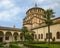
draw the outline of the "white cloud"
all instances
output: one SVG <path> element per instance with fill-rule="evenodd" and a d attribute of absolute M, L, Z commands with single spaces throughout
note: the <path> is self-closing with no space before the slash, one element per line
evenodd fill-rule
<path fill-rule="evenodd" d="M 45 1 L 46 0 L 30 0 L 31 2 L 29 3 L 41 3 Z"/>
<path fill-rule="evenodd" d="M 10 21 L 14 18 L 15 18 L 17 14 L 21 11 L 20 8 L 16 7 L 15 7 L 11 9 L 6 11 L 0 12 L 0 20 L 5 21 Z M 3 18 L 4 18 L 4 19 L 3 20 Z"/>
<path fill-rule="evenodd" d="M 60 8 L 60 0 L 35 0 L 36 3 L 37 1 L 37 3 L 42 5 L 44 9 L 51 8 Z"/>
<path fill-rule="evenodd" d="M 45 0 L 30 0 L 33 1 L 37 3 L 41 3 Z"/>
<path fill-rule="evenodd" d="M 1 12 L 0 13 L 0 20 L 5 21 L 10 21 L 15 18 L 16 18 L 16 15 L 22 12 L 26 12 L 26 11 L 29 7 L 30 6 L 25 7 L 27 6 L 21 8 L 15 5 L 17 4 L 13 2 L 15 0 L 0 0 L 0 8 L 4 8 L 5 9 Z M 41 3 L 42 5 L 45 1 L 45 3 L 49 2 L 49 4 L 41 6 L 45 9 L 50 8 L 55 8 L 60 6 L 59 4 L 60 4 L 60 3 L 58 3 L 60 1 L 56 1 L 56 2 L 53 0 L 54 1 L 50 0 L 49 1 L 47 0 L 32 0 L 30 1 L 34 1 L 40 4 Z M 22 0 L 17 0 L 20 1 Z M 4 16 L 4 20 L 3 18 Z M 54 2 L 54 3 L 53 4 L 53 2 Z M 6 11 L 6 9 L 7 9 L 7 10 Z"/>
<path fill-rule="evenodd" d="M 21 11 L 19 7 L 15 7 L 13 8 L 8 11 L 11 16 L 13 16 L 17 14 Z"/>
<path fill-rule="evenodd" d="M 1 1 L 0 2 L 0 8 L 9 8 L 14 6 L 14 4 L 9 0 L 3 0 Z"/>
<path fill-rule="evenodd" d="M 15 20 L 13 19 L 17 17 L 15 16 L 19 13 L 23 12 L 22 9 L 15 5 L 16 4 L 11 1 L 13 0 L 1 0 L 3 1 L 0 0 L 1 5 L 0 3 L 0 10 L 1 10 L 1 8 L 4 8 L 4 10 L 2 11 L 0 11 L 0 18 L 1 21 L 10 21 Z M 7 9 L 7 10 L 6 11 L 6 9 Z"/>
<path fill-rule="evenodd" d="M 10 20 L 7 18 L 11 18 L 10 17 L 7 11 L 3 12 L 1 12 L 0 15 L 0 20 L 4 21 L 8 20 L 6 21 Z"/>
<path fill-rule="evenodd" d="M 42 6 L 44 9 L 52 8 L 53 9 L 59 7 L 59 4 L 57 3 L 53 3 L 55 4 L 50 4 Z"/>

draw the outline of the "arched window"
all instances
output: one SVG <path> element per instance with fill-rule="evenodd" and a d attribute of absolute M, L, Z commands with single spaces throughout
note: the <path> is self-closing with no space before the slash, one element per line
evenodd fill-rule
<path fill-rule="evenodd" d="M 41 39 L 43 39 L 43 34 L 41 34 Z"/>
<path fill-rule="evenodd" d="M 52 39 L 52 33 L 50 31 L 50 39 Z"/>
<path fill-rule="evenodd" d="M 22 41 L 23 37 L 23 33 L 20 33 L 20 38 Z"/>
<path fill-rule="evenodd" d="M 16 41 L 17 40 L 19 35 L 18 34 L 17 32 L 14 32 L 13 37 L 14 35 L 14 40 Z"/>
<path fill-rule="evenodd" d="M 48 40 L 48 38 L 52 39 L 52 33 L 50 31 L 50 34 L 46 33 L 46 37 Z"/>
<path fill-rule="evenodd" d="M 37 34 L 35 34 L 35 39 L 37 39 Z"/>
<path fill-rule="evenodd" d="M 10 32 L 6 32 L 5 36 L 5 40 L 9 40 L 12 39 L 12 33 Z"/>
<path fill-rule="evenodd" d="M 38 39 L 40 39 L 40 34 L 38 34 Z"/>
<path fill-rule="evenodd" d="M 3 42 L 4 35 L 3 31 L 0 31 L 0 42 Z"/>
<path fill-rule="evenodd" d="M 57 35 L 57 39 L 60 39 L 60 32 L 57 32 L 56 37 Z"/>
<path fill-rule="evenodd" d="M 34 36 L 33 32 L 31 35 L 34 37 Z"/>
<path fill-rule="evenodd" d="M 46 33 L 46 39 L 48 39 L 48 33 Z"/>

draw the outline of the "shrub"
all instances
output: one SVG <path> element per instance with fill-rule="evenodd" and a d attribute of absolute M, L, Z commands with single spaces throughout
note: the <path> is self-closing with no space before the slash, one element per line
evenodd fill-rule
<path fill-rule="evenodd" d="M 6 43 L 7 42 L 0 42 L 0 47 L 4 47 L 2 46 L 6 44 Z"/>
<path fill-rule="evenodd" d="M 39 41 L 36 41 L 32 42 L 29 43 L 33 44 L 45 44 L 47 42 Z"/>
<path fill-rule="evenodd" d="M 15 44 L 10 44 L 10 47 L 13 48 L 23 48 Z"/>
<path fill-rule="evenodd" d="M 50 44 L 60 44 L 60 42 L 50 42 Z"/>
<path fill-rule="evenodd" d="M 30 48 L 50 48 L 47 46 L 40 46 L 32 44 L 23 44 L 26 46 Z"/>
<path fill-rule="evenodd" d="M 55 41 L 55 37 L 53 37 L 52 40 L 53 43 Z"/>

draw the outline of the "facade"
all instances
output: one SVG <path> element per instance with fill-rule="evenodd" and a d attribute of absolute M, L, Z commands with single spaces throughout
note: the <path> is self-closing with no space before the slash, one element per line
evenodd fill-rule
<path fill-rule="evenodd" d="M 55 41 L 58 42 L 60 41 L 60 17 L 58 18 L 57 18 L 52 21 L 56 22 L 54 24 L 50 26 L 50 40 L 51 42 L 54 37 L 55 39 Z M 38 39 L 40 41 L 48 41 L 48 27 L 46 25 L 42 25 L 42 26 L 35 28 L 33 30 L 35 33 L 35 40 Z"/>
<path fill-rule="evenodd" d="M 17 41 L 21 41 L 23 37 L 21 33 L 21 30 L 17 28 L 4 27 L 0 26 L 0 42 L 10 42 L 14 41 L 12 42 Z"/>
<path fill-rule="evenodd" d="M 36 7 L 31 8 L 26 12 L 26 16 L 23 20 L 23 26 L 26 26 L 30 32 L 33 33 L 34 37 L 34 40 L 37 41 L 37 40 L 40 41 L 48 41 L 48 30 L 47 26 L 44 22 L 43 16 L 44 14 L 44 9 L 43 9 L 39 7 L 38 8 L 36 3 L 35 6 Z M 23 36 L 21 32 L 21 29 L 17 28 L 16 29 L 14 25 L 14 28 L 8 27 L 4 27 L 0 26 L 0 42 L 10 42 L 14 41 L 12 42 L 17 41 L 21 41 L 23 38 Z M 50 27 L 51 31 L 50 29 L 50 41 L 52 41 L 52 39 L 55 39 L 55 41 L 60 42 L 60 17 L 59 17 L 57 18 L 56 18 L 52 20 L 53 22 L 53 23 Z M 31 31 L 32 31 L 33 32 L 31 32 Z"/>
<path fill-rule="evenodd" d="M 31 30 L 35 32 L 34 34 L 34 38 L 35 40 L 44 41 L 48 41 L 48 30 L 47 26 L 44 22 L 43 16 L 44 14 L 44 9 L 37 7 L 37 5 L 34 6 L 36 7 L 31 8 L 26 12 L 26 16 L 23 21 L 23 25 L 27 27 L 29 31 L 30 30 Z M 58 18 L 52 19 L 53 23 L 50 27 L 51 31 L 50 29 L 50 40 L 51 42 L 54 38 L 55 41 L 60 41 L 60 17 L 56 17 Z"/>

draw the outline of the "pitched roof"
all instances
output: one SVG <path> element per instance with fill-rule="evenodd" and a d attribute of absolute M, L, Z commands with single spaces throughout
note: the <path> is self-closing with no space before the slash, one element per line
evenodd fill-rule
<path fill-rule="evenodd" d="M 7 30 L 16 31 L 20 31 L 22 30 L 18 28 L 6 27 L 0 26 L 0 30 Z"/>
<path fill-rule="evenodd" d="M 53 23 L 52 25 L 56 24 L 60 24 L 60 17 L 56 17 L 58 18 L 52 19 Z M 48 26 L 44 23 L 40 23 L 42 24 L 38 27 L 31 29 L 33 30 L 39 28 L 40 28 Z"/>

